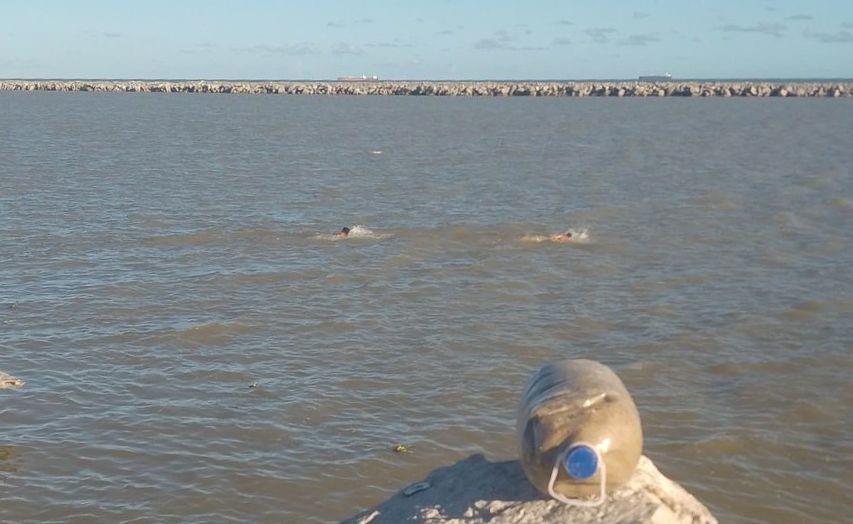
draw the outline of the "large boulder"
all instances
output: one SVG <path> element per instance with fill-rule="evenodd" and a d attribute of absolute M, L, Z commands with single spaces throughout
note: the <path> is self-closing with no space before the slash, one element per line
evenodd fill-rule
<path fill-rule="evenodd" d="M 474 455 L 451 466 L 435 470 L 421 483 L 415 484 L 399 492 L 386 501 L 345 521 L 349 524 L 372 524 L 414 522 L 434 524 L 510 524 L 534 523 L 615 524 L 643 523 L 652 524 L 710 524 L 718 522 L 707 508 L 680 486 L 663 475 L 647 457 L 641 457 L 637 468 L 629 482 L 610 494 L 603 505 L 591 508 L 569 506 L 541 495 L 527 480 L 518 461 L 490 462 L 481 455 Z"/>

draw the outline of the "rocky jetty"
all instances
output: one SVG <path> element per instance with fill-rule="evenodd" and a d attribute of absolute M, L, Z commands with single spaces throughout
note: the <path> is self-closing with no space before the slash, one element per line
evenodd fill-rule
<path fill-rule="evenodd" d="M 606 502 L 598 507 L 573 507 L 542 496 L 527 480 L 518 461 L 489 462 L 481 455 L 474 455 L 451 466 L 435 470 L 422 482 L 408 487 L 381 504 L 346 520 L 346 524 L 377 524 L 407 522 L 418 522 L 434 524 L 491 524 L 556 523 L 571 522 L 577 524 L 641 523 L 650 524 L 716 524 L 717 521 L 707 508 L 681 487 L 664 476 L 646 456 L 641 457 L 637 468 L 629 482 L 608 495 Z"/>
<path fill-rule="evenodd" d="M 397 81 L 355 82 L 307 81 L 300 82 L 272 81 L 172 81 L 14 80 L 0 80 L 0 91 L 27 91 L 185 93 L 274 94 L 294 95 L 477 96 L 547 96 L 570 97 L 604 96 L 623 97 L 653 97 L 668 96 L 701 97 L 853 97 L 853 82 L 656 82 L 625 81 L 621 82 L 485 82 Z"/>

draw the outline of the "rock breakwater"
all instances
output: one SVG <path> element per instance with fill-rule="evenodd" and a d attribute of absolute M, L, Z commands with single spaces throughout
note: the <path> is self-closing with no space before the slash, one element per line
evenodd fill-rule
<path fill-rule="evenodd" d="M 108 81 L 74 80 L 0 80 L 0 91 L 122 92 L 127 93 L 213 93 L 244 94 L 390 96 L 546 96 L 569 97 L 607 96 L 618 97 L 659 97 L 663 96 L 706 97 L 853 97 L 853 82 L 659 82 L 626 81 L 622 82 L 501 82 L 479 81 L 468 82 L 412 81 L 341 82 L 307 81 L 298 82 L 286 81 L 142 81 L 124 80 Z"/>

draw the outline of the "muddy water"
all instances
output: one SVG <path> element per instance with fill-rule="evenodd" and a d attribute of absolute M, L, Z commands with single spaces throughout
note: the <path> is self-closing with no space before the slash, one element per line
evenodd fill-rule
<path fill-rule="evenodd" d="M 614 367 L 634 396 L 644 422 L 646 450 L 663 472 L 684 484 L 726 522 L 841 521 L 850 513 L 853 279 L 850 231 L 853 224 L 853 104 L 846 100 L 679 100 L 466 99 L 180 96 L 0 92 L 0 368 L 27 381 L 25 388 L 0 394 L 0 521 L 76 521 L 328 521 L 346 517 L 432 470 L 479 451 L 496 460 L 514 456 L 513 425 L 517 400 L 526 376 L 545 361 L 568 357 L 594 358 Z M 569 245 L 520 240 L 569 229 L 586 232 L 588 241 Z M 362 225 L 359 235 L 341 242 L 328 236 L 342 226 Z M 413 448 L 409 455 L 389 451 L 398 442 Z"/>

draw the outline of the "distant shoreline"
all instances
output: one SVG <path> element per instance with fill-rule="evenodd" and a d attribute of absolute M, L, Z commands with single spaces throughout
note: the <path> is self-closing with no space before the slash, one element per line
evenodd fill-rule
<path fill-rule="evenodd" d="M 131 93 L 180 93 L 314 95 L 397 96 L 533 96 L 566 97 L 608 96 L 617 97 L 660 97 L 665 96 L 700 97 L 853 97 L 853 81 L 803 81 L 799 80 L 757 81 L 691 81 L 677 80 L 662 82 L 651 82 L 632 80 L 608 81 L 227 81 L 195 80 L 20 80 L 0 80 L 0 91 L 116 92 Z"/>

